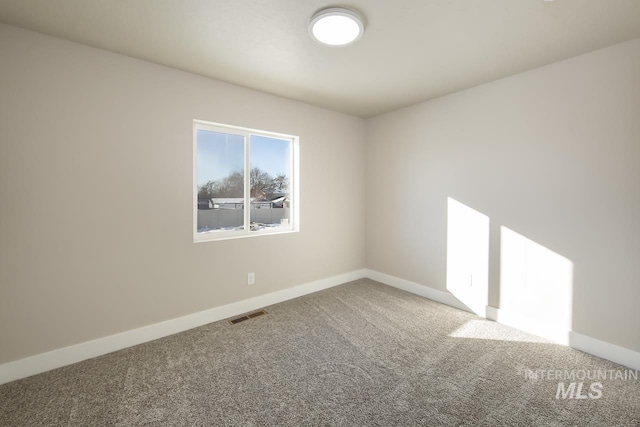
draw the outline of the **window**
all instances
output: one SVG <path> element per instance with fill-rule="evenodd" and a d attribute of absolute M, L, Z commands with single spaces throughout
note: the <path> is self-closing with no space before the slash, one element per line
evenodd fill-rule
<path fill-rule="evenodd" d="M 296 231 L 298 230 L 298 159 L 298 137 L 195 120 L 193 125 L 194 135 L 194 242 Z"/>

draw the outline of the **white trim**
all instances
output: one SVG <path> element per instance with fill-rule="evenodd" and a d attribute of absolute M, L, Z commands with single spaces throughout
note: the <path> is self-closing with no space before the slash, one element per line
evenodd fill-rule
<path fill-rule="evenodd" d="M 236 232 L 232 231 L 224 232 L 226 231 L 211 231 L 208 233 L 213 234 L 216 238 L 194 240 L 194 243 L 205 243 L 215 241 L 221 241 L 237 239 L 249 238 L 274 235 L 295 233 L 299 231 L 291 227 L 273 227 L 275 228 L 256 231 L 249 233 L 244 233 L 244 231 L 240 231 Z M 198 236 L 206 236 L 207 233 L 199 233 Z"/>
<path fill-rule="evenodd" d="M 244 207 L 243 213 L 244 231 L 245 235 L 248 235 L 250 231 L 251 199 L 250 191 L 251 185 L 250 172 L 251 168 L 250 157 L 250 141 L 251 135 L 247 133 L 243 133 L 244 143 L 244 186 L 243 191 Z M 193 231 L 197 234 L 197 229 Z M 209 240 L 208 238 L 203 240 Z"/>
<path fill-rule="evenodd" d="M 490 306 L 486 306 L 486 318 L 556 342 L 617 363 L 632 369 L 640 370 L 640 352 L 636 351 L 571 331 L 562 330 L 526 318 L 516 313 Z M 456 297 L 449 293 L 438 290 L 410 281 L 372 270 L 365 269 L 365 277 L 406 291 L 462 310 L 469 311 Z"/>
<path fill-rule="evenodd" d="M 610 343 L 595 338 L 559 328 L 523 316 L 515 312 L 490 306 L 487 306 L 487 318 L 498 322 L 550 340 L 585 352 L 640 371 L 640 352 L 629 349 Z"/>
<path fill-rule="evenodd" d="M 433 288 L 383 273 L 374 270 L 366 269 L 365 272 L 365 277 L 402 290 L 451 306 L 462 310 L 471 312 L 471 310 L 467 307 L 454 296 L 448 292 L 437 290 Z"/>
<path fill-rule="evenodd" d="M 640 370 L 640 352 L 616 345 L 574 332 L 570 332 L 570 345 L 571 347 L 585 352 L 620 364 L 636 370 Z"/>
<path fill-rule="evenodd" d="M 486 318 L 489 320 L 496 321 L 497 323 L 498 319 L 498 313 L 499 309 L 492 306 L 487 305 L 486 308 Z"/>
<path fill-rule="evenodd" d="M 302 177 L 300 170 L 300 138 L 297 136 L 292 136 L 291 170 L 292 178 L 289 183 L 291 195 L 294 196 L 292 200 L 290 196 L 290 222 L 292 222 L 293 231 L 298 232 L 300 229 L 300 213 L 301 199 L 300 184 Z"/>
<path fill-rule="evenodd" d="M 333 287 L 351 281 L 365 277 L 365 270 L 357 270 L 351 272 L 315 281 L 278 291 L 210 309 L 139 328 L 85 342 L 6 363 L 0 365 L 0 384 L 16 380 L 106 354 L 194 328 L 200 326 L 305 295 Z"/>
<path fill-rule="evenodd" d="M 239 134 L 243 132 L 247 134 L 255 133 L 262 134 L 267 137 L 284 138 L 290 139 L 293 138 L 299 138 L 295 135 L 284 133 L 269 131 L 258 129 L 241 126 L 227 124 L 198 119 L 194 119 L 193 122 L 195 124 L 207 126 L 212 130 L 218 132 L 222 131 L 223 132 L 231 130 Z"/>

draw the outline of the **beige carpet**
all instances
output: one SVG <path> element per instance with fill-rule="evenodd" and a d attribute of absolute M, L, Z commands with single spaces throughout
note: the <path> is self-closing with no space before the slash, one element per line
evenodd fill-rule
<path fill-rule="evenodd" d="M 597 372 L 626 372 L 622 366 L 552 343 L 478 317 L 369 280 L 361 280 L 266 308 L 268 314 L 233 325 L 223 321 L 29 378 L 0 386 L 0 426 L 173 426 L 290 426 L 313 425 L 366 426 L 504 426 L 640 426 L 640 380 L 601 379 L 600 398 L 589 386 L 595 382 L 585 378 L 581 398 L 557 398 L 558 379 L 526 377 L 529 370 L 572 372 L 582 375 Z"/>

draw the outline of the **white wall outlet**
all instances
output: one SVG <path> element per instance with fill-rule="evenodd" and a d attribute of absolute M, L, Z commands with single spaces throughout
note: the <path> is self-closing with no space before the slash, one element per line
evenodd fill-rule
<path fill-rule="evenodd" d="M 255 273 L 251 272 L 252 273 L 248 273 L 247 280 L 247 284 L 250 285 L 254 285 L 255 283 Z"/>

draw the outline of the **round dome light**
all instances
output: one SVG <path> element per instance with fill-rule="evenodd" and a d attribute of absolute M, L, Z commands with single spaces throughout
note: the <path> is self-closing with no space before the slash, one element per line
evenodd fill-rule
<path fill-rule="evenodd" d="M 345 46 L 353 43 L 361 37 L 364 31 L 364 26 L 362 20 L 358 14 L 348 9 L 342 8 L 329 8 L 318 11 L 312 18 L 309 25 L 309 33 L 315 40 L 322 44 L 330 46 Z"/>

